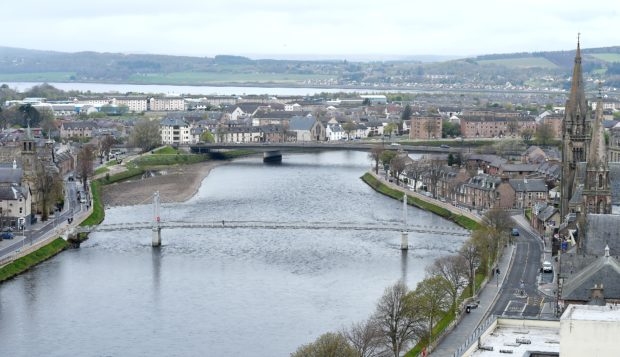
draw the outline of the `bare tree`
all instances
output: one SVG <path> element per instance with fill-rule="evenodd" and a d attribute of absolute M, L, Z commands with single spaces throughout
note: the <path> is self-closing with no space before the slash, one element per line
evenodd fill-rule
<path fill-rule="evenodd" d="M 349 345 L 346 338 L 341 333 L 326 333 L 319 337 L 316 341 L 299 347 L 296 352 L 292 353 L 290 357 L 356 357 L 356 351 Z"/>
<path fill-rule="evenodd" d="M 460 293 L 467 285 L 468 279 L 467 268 L 468 270 L 466 259 L 461 255 L 451 255 L 437 258 L 431 266 L 427 267 L 427 273 L 431 276 L 439 276 L 446 280 L 447 284 L 445 293 L 451 298 L 451 309 L 456 316 L 456 308 L 458 301 L 457 301 Z"/>
<path fill-rule="evenodd" d="M 534 132 L 533 130 L 529 128 L 526 128 L 521 131 L 521 136 L 524 142 L 524 143 L 529 144 L 531 141 L 533 134 L 534 136 Z"/>
<path fill-rule="evenodd" d="M 104 135 L 99 141 L 99 156 L 102 161 L 105 156 L 105 161 L 109 160 L 109 157 L 112 146 L 116 143 L 116 141 L 113 136 L 109 135 Z"/>
<path fill-rule="evenodd" d="M 384 149 L 380 146 L 374 146 L 370 152 L 369 154 L 369 158 L 375 162 L 375 173 L 378 174 L 378 171 L 381 154 L 382 153 Z"/>
<path fill-rule="evenodd" d="M 427 165 L 426 171 L 429 182 L 431 186 L 431 191 L 433 198 L 437 198 L 437 192 L 439 180 L 440 180 L 443 167 L 443 162 L 440 160 L 430 160 Z"/>
<path fill-rule="evenodd" d="M 427 133 L 429 139 L 432 137 L 430 136 L 435 136 L 436 127 L 435 119 L 433 118 L 427 118 L 424 124 L 424 128 Z"/>
<path fill-rule="evenodd" d="M 535 133 L 535 137 L 537 144 L 542 145 L 550 145 L 554 137 L 554 134 L 552 126 L 548 123 L 541 123 L 537 128 Z"/>
<path fill-rule="evenodd" d="M 427 336 L 429 346 L 432 346 L 432 330 L 437 321 L 446 313 L 450 305 L 450 300 L 446 292 L 449 283 L 442 276 L 433 276 L 425 279 L 417 285 L 416 290 L 411 293 L 414 303 L 420 308 L 421 314 L 425 318 L 426 330 L 424 333 L 419 333 L 418 337 L 422 339 Z"/>
<path fill-rule="evenodd" d="M 395 156 L 390 162 L 390 166 L 391 170 L 395 173 L 396 180 L 397 186 L 400 182 L 399 178 L 400 174 L 404 171 L 406 164 L 405 157 L 403 156 Z"/>
<path fill-rule="evenodd" d="M 62 182 L 58 173 L 51 168 L 45 167 L 43 163 L 39 161 L 36 165 L 36 192 L 38 196 L 38 207 L 41 211 L 41 221 L 47 221 L 49 214 L 55 204 L 63 198 L 62 193 L 63 189 L 62 186 Z"/>
<path fill-rule="evenodd" d="M 375 320 L 369 319 L 362 322 L 352 324 L 349 328 L 344 330 L 342 334 L 347 339 L 349 343 L 357 352 L 357 357 L 378 357 L 382 355 L 382 352 L 379 347 L 380 336 L 380 332 Z"/>
<path fill-rule="evenodd" d="M 419 160 L 415 160 L 407 166 L 406 170 L 407 176 L 413 180 L 413 184 L 414 190 L 418 191 L 417 190 L 417 185 L 418 181 L 422 178 L 423 173 L 424 173 L 426 168 L 425 164 L 421 161 Z"/>
<path fill-rule="evenodd" d="M 94 149 L 92 145 L 84 145 L 78 153 L 77 158 L 76 170 L 81 179 L 84 190 L 87 190 L 87 179 L 93 175 L 93 167 Z"/>
<path fill-rule="evenodd" d="M 152 149 L 160 145 L 161 141 L 161 137 L 159 129 L 159 122 L 152 120 L 145 119 L 140 121 L 135 124 L 129 139 L 129 143 L 134 147 L 140 148 L 144 152 Z"/>
<path fill-rule="evenodd" d="M 469 239 L 464 243 L 459 252 L 459 254 L 464 258 L 467 268 L 467 277 L 469 281 L 470 289 L 470 293 L 472 297 L 474 295 L 475 273 L 476 269 L 480 263 L 480 252 L 475 244 Z"/>
<path fill-rule="evenodd" d="M 403 282 L 399 281 L 394 285 L 386 288 L 384 293 L 379 302 L 373 318 L 374 318 L 381 333 L 381 343 L 391 350 L 394 357 L 399 357 L 401 350 L 414 340 L 421 326 L 422 321 L 417 308 L 412 303 L 407 288 Z"/>
<path fill-rule="evenodd" d="M 350 136 L 351 134 L 351 132 L 355 131 L 357 126 L 356 125 L 354 122 L 350 121 L 348 121 L 343 125 L 343 129 L 347 135 L 347 137 L 350 141 L 351 137 Z"/>

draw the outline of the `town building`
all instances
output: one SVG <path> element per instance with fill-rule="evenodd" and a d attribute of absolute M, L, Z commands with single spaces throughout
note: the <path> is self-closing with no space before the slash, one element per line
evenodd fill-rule
<path fill-rule="evenodd" d="M 162 144 L 167 145 L 182 145 L 191 144 L 193 138 L 191 134 L 191 126 L 184 119 L 172 118 L 164 118 L 160 123 L 160 132 L 161 140 Z"/>
<path fill-rule="evenodd" d="M 429 139 L 440 138 L 442 133 L 442 118 L 437 115 L 413 115 L 410 121 L 409 136 L 410 139 Z"/>
<path fill-rule="evenodd" d="M 92 121 L 83 121 L 65 121 L 61 123 L 60 130 L 60 137 L 64 139 L 69 138 L 86 138 L 93 137 L 93 133 L 98 127 L 97 123 Z"/>
<path fill-rule="evenodd" d="M 326 138 L 326 131 L 324 125 L 319 121 L 315 118 L 311 116 L 301 117 L 297 116 L 290 119 L 288 130 L 295 133 L 297 142 L 320 141 L 324 141 Z"/>
<path fill-rule="evenodd" d="M 148 110 L 153 111 L 185 111 L 185 100 L 180 97 L 153 97 L 148 100 Z"/>

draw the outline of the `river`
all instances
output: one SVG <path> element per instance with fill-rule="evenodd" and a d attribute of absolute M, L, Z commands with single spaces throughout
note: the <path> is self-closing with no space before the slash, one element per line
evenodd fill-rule
<path fill-rule="evenodd" d="M 332 331 L 369 317 L 385 288 L 403 277 L 411 288 L 424 277 L 424 268 L 437 257 L 457 250 L 465 238 L 430 234 L 410 234 L 410 250 L 404 255 L 399 248 L 400 238 L 397 232 L 331 231 L 320 230 L 170 229 L 162 231 L 163 245 L 160 250 L 151 248 L 151 231 L 95 232 L 79 249 L 69 250 L 0 286 L 0 356 L 287 356 L 302 344 L 310 342 L 324 332 Z M 264 165 L 259 158 L 245 158 L 213 169 L 193 198 L 183 204 L 164 204 L 161 213 L 163 220 L 251 220 L 375 222 L 401 219 L 402 204 L 375 192 L 358 178 L 371 166 L 365 152 L 326 152 L 321 153 L 286 155 L 281 166 Z M 153 214 L 150 205 L 112 208 L 106 211 L 106 224 L 146 220 Z M 407 220 L 416 224 L 450 227 L 454 224 L 430 213 L 410 207 Z"/>
<path fill-rule="evenodd" d="M 56 88 L 66 91 L 74 90 L 85 92 L 89 91 L 95 93 L 120 93 L 124 94 L 129 92 L 136 93 L 176 95 L 255 95 L 298 96 L 315 95 L 323 92 L 328 93 L 368 93 L 389 92 L 412 93 L 420 93 L 420 90 L 396 89 L 391 89 L 345 88 L 293 87 L 286 87 L 272 86 L 268 87 L 260 86 L 199 86 L 177 85 L 164 85 L 156 84 L 152 85 L 130 84 L 95 83 L 65 82 L 47 82 Z M 43 82 L 4 82 L 0 81 L 0 84 L 6 84 L 11 88 L 23 92 Z"/>

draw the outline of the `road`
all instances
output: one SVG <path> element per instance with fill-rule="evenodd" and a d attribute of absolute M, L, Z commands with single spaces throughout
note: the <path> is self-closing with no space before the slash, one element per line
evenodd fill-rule
<path fill-rule="evenodd" d="M 86 208 L 84 204 L 80 204 L 77 199 L 77 182 L 65 179 L 64 183 L 65 189 L 65 205 L 62 212 L 56 212 L 47 222 L 35 224 L 30 230 L 25 230 L 23 237 L 20 232 L 15 232 L 16 234 L 12 240 L 4 240 L 0 242 L 0 261 L 6 257 L 21 249 L 26 245 L 30 245 L 42 239 L 48 232 L 53 230 L 58 226 L 67 223 L 68 219 L 73 217 L 74 214 L 77 214 Z"/>
<path fill-rule="evenodd" d="M 491 308 L 490 313 L 501 316 L 520 317 L 539 317 L 543 305 L 549 298 L 539 291 L 538 286 L 542 262 L 543 246 L 540 237 L 534 235 L 530 232 L 530 228 L 523 225 L 516 221 L 514 226 L 518 227 L 520 235 L 513 240 L 516 242 L 516 250 L 513 264 L 511 269 L 497 298 L 495 305 Z"/>

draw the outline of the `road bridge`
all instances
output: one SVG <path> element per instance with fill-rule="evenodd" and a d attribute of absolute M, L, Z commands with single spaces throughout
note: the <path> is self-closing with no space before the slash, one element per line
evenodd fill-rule
<path fill-rule="evenodd" d="M 281 152 L 326 151 L 342 150 L 353 151 L 370 151 L 378 146 L 382 146 L 385 149 L 396 149 L 405 151 L 411 153 L 425 153 L 446 154 L 452 152 L 461 152 L 463 148 L 445 148 L 429 146 L 403 145 L 394 145 L 394 143 L 386 145 L 380 142 L 374 143 L 350 142 L 341 142 L 327 141 L 325 142 L 288 142 L 276 143 L 272 142 L 258 143 L 209 143 L 189 145 L 189 150 L 193 153 L 207 153 L 224 150 L 247 149 L 264 153 L 264 161 L 281 161 Z"/>

